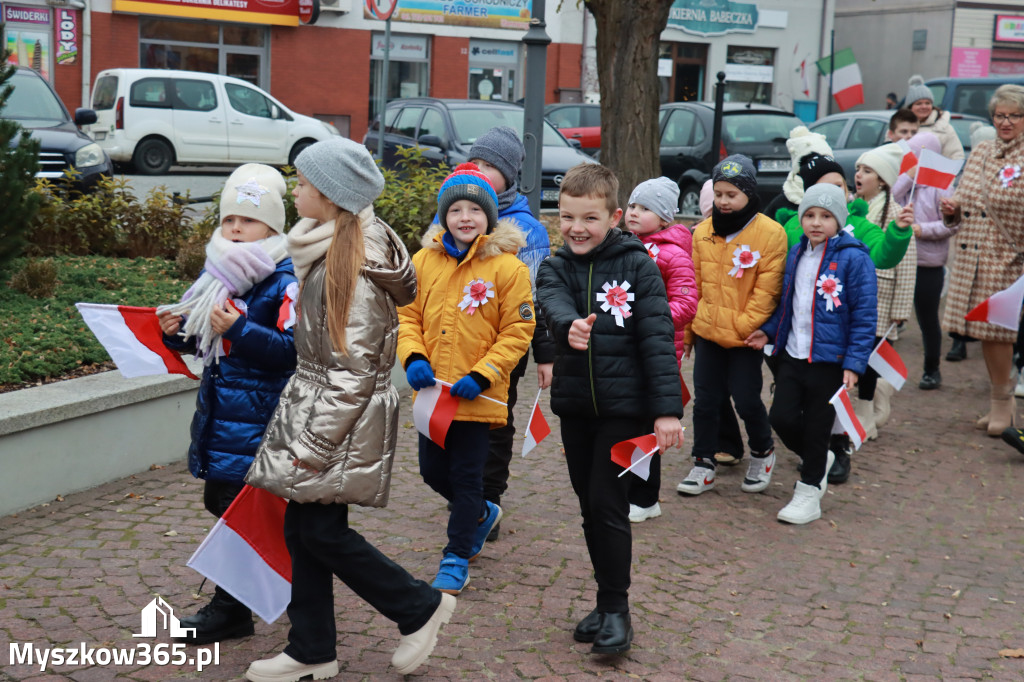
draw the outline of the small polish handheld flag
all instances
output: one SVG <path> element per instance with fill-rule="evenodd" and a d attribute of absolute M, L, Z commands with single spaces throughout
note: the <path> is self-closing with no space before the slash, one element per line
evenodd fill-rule
<path fill-rule="evenodd" d="M 887 339 L 883 338 L 869 358 L 868 365 L 876 371 L 880 377 L 889 382 L 897 391 L 901 389 L 907 379 L 908 373 L 907 368 L 898 354 Z"/>
<path fill-rule="evenodd" d="M 691 400 L 692 396 L 684 379 L 680 373 L 681 388 L 682 394 L 682 404 L 684 408 Z"/>
<path fill-rule="evenodd" d="M 947 190 L 962 168 L 964 161 L 949 159 L 929 149 L 922 149 L 919 161 L 919 166 L 915 180 L 917 184 Z"/>
<path fill-rule="evenodd" d="M 994 294 L 965 315 L 965 320 L 981 322 L 985 322 L 1015 331 L 1019 328 L 1022 303 L 1024 303 L 1024 276 L 1022 276 L 1010 287 Z"/>
<path fill-rule="evenodd" d="M 531 412 L 531 416 L 526 429 L 525 440 L 522 452 L 523 458 L 538 445 L 537 444 L 551 433 L 551 429 L 539 405 L 539 400 L 542 389 L 540 389 Z"/>
<path fill-rule="evenodd" d="M 413 413 L 414 422 L 418 431 L 444 449 L 447 432 L 455 416 L 458 406 L 458 399 L 450 394 L 450 387 L 444 383 L 438 382 L 433 386 L 420 389 L 414 398 Z"/>
<path fill-rule="evenodd" d="M 285 611 L 291 597 L 291 559 L 285 543 L 283 528 L 287 501 L 259 488 L 246 485 L 190 558 L 187 565 L 214 582 L 248 607 L 267 623 L 272 623 Z"/>
<path fill-rule="evenodd" d="M 903 152 L 903 156 L 900 164 L 899 174 L 903 174 L 917 165 L 918 161 L 917 157 L 913 152 L 906 140 L 901 139 L 896 141 L 896 144 L 900 147 Z"/>
<path fill-rule="evenodd" d="M 845 385 L 842 385 L 829 401 L 834 408 L 837 416 L 856 449 L 859 449 L 867 437 L 864 429 L 856 415 Z"/>
<path fill-rule="evenodd" d="M 864 102 L 863 86 L 860 69 L 855 59 L 852 49 L 847 48 L 832 55 L 819 59 L 816 63 L 822 75 L 827 77 L 831 72 L 833 96 L 840 110 L 843 111 Z"/>
<path fill-rule="evenodd" d="M 193 379 L 199 379 L 188 368 L 178 352 L 167 348 L 164 343 L 155 308 L 83 303 L 76 303 L 76 307 L 90 329 L 108 353 L 123 376 L 130 378 L 134 377 L 164 374 L 181 374 Z"/>
<path fill-rule="evenodd" d="M 630 471 L 644 480 L 648 480 L 650 473 L 650 459 L 658 453 L 657 439 L 654 433 L 619 442 L 613 445 L 611 449 L 611 460 L 626 469 L 618 475 L 621 476 Z"/>

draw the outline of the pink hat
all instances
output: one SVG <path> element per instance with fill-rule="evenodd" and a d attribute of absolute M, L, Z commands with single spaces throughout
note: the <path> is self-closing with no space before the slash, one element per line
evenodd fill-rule
<path fill-rule="evenodd" d="M 700 209 L 703 217 L 706 218 L 710 216 L 712 212 L 714 199 L 713 184 L 712 180 L 708 179 L 701 188 L 699 202 Z"/>

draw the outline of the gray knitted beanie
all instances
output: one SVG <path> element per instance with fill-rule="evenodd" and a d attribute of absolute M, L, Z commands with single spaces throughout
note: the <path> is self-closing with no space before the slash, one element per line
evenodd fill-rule
<path fill-rule="evenodd" d="M 848 216 L 848 210 L 843 191 L 837 186 L 830 184 L 816 184 L 807 189 L 799 206 L 798 214 L 801 221 L 806 211 L 812 207 L 820 207 L 830 212 L 836 219 L 841 231 L 846 224 Z"/>
<path fill-rule="evenodd" d="M 663 176 L 642 182 L 634 189 L 629 198 L 628 204 L 640 204 L 653 212 L 663 220 L 669 223 L 673 223 L 677 209 L 680 191 L 678 185 L 669 178 Z"/>
<path fill-rule="evenodd" d="M 469 160 L 479 159 L 487 162 L 497 168 L 504 178 L 508 187 L 512 187 L 517 181 L 525 156 L 525 148 L 516 131 L 508 126 L 498 126 L 491 129 L 476 139 L 469 151 Z"/>
<path fill-rule="evenodd" d="M 295 162 L 296 169 L 323 195 L 337 206 L 352 213 L 358 213 L 371 204 L 381 193 L 384 187 L 384 180 L 375 162 L 365 146 L 341 137 L 333 137 L 309 146 L 298 155 Z"/>
<path fill-rule="evenodd" d="M 928 100 L 934 103 L 935 98 L 933 93 L 929 87 L 925 85 L 922 76 L 918 75 L 913 75 L 909 80 L 909 86 L 907 94 L 904 101 L 904 107 L 909 109 L 915 102 L 923 99 Z"/>

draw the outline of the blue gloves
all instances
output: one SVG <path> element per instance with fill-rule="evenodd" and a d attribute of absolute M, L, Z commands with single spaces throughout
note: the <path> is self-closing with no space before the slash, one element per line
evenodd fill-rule
<path fill-rule="evenodd" d="M 422 360 L 416 360 L 407 367 L 407 380 L 410 386 L 417 391 L 424 388 L 435 385 L 435 378 L 429 362 Z"/>
<path fill-rule="evenodd" d="M 467 375 L 455 383 L 450 390 L 451 395 L 452 395 L 472 401 L 482 392 L 482 388 L 472 376 Z"/>

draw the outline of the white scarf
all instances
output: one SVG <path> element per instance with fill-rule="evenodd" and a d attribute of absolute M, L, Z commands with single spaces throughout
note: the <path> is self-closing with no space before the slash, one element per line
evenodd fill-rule
<path fill-rule="evenodd" d="M 218 360 L 222 353 L 221 335 L 213 332 L 210 319 L 212 309 L 223 306 L 228 298 L 241 296 L 274 272 L 278 263 L 288 255 L 284 237 L 278 234 L 255 242 L 234 242 L 225 238 L 219 226 L 214 232 L 206 248 L 207 257 L 203 272 L 197 280 L 186 292 L 179 303 L 157 307 L 157 313 L 169 312 L 178 315 L 187 315 L 182 331 L 185 339 L 197 337 L 197 357 L 201 357 L 206 365 Z"/>
<path fill-rule="evenodd" d="M 314 219 L 304 218 L 287 233 L 287 248 L 292 259 L 296 275 L 300 283 L 304 281 L 313 265 L 325 255 L 333 238 L 335 227 L 335 220 L 319 223 Z M 376 220 L 372 205 L 365 208 L 356 215 L 362 228 Z"/>

